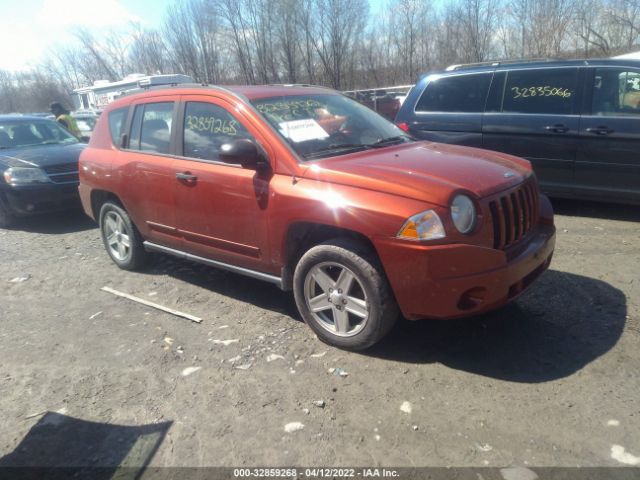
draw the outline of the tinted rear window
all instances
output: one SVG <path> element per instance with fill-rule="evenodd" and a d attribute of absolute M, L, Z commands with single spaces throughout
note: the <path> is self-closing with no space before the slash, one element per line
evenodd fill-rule
<path fill-rule="evenodd" d="M 571 114 L 576 94 L 577 78 L 577 68 L 561 68 L 557 69 L 536 69 L 520 71 L 508 71 L 504 94 L 502 111 L 507 112 L 537 114 Z"/>
<path fill-rule="evenodd" d="M 174 102 L 163 102 L 159 103 L 150 103 L 136 106 L 134 116 L 132 123 L 129 147 L 131 149 L 165 154 L 169 153 L 173 110 L 174 106 Z"/>
<path fill-rule="evenodd" d="M 430 80 L 416 106 L 416 111 L 427 112 L 459 112 L 476 113 L 483 112 L 492 73 L 483 73 L 441 77 Z"/>
<path fill-rule="evenodd" d="M 120 141 L 127 115 L 128 111 L 128 107 L 123 107 L 112 111 L 108 113 L 109 127 L 112 140 L 114 145 L 120 146 Z"/>

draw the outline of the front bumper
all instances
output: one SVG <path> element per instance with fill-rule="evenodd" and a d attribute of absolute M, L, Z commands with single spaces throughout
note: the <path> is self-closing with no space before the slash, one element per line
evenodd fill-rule
<path fill-rule="evenodd" d="M 504 305 L 518 296 L 549 266 L 555 245 L 555 227 L 551 224 L 539 224 L 536 229 L 526 238 L 518 253 L 511 257 L 503 250 L 471 245 L 446 245 L 430 246 L 391 239 L 376 242 L 376 246 L 400 308 L 404 316 L 409 319 L 429 318 L 448 319 L 472 315 L 488 311 Z"/>
<path fill-rule="evenodd" d="M 8 186 L 0 191 L 3 196 L 6 204 L 13 215 L 20 216 L 63 210 L 78 208 L 81 206 L 79 199 L 77 182 L 67 184 L 48 184 L 14 187 Z"/>

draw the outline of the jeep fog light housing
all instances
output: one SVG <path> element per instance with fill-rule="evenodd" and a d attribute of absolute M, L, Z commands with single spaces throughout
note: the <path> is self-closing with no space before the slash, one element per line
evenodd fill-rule
<path fill-rule="evenodd" d="M 460 194 L 453 198 L 451 205 L 451 212 L 452 220 L 455 226 L 460 233 L 467 234 L 471 232 L 474 229 L 476 220 L 476 210 L 473 201 L 466 195 Z"/>
<path fill-rule="evenodd" d="M 397 234 L 398 238 L 413 240 L 431 240 L 444 238 L 446 235 L 442 222 L 436 212 L 432 210 L 430 210 L 414 215 L 407 220 Z"/>

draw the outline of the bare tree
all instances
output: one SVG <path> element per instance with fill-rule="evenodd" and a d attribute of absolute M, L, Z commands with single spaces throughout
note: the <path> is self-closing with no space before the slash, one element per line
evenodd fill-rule
<path fill-rule="evenodd" d="M 374 15 L 369 15 L 369 0 L 177 0 L 166 12 L 163 25 L 157 29 L 147 29 L 135 24 L 99 35 L 84 28 L 74 31 L 75 44 L 51 47 L 45 61 L 33 71 L 16 73 L 0 71 L 0 111 L 43 108 L 52 96 L 66 97 L 75 88 L 92 84 L 97 80 L 118 80 L 130 73 L 184 73 L 198 81 L 210 83 L 246 83 L 299 82 L 324 84 L 339 89 L 362 88 L 414 82 L 420 73 L 455 63 L 492 60 L 498 58 L 568 56 L 608 56 L 640 48 L 640 0 L 450 0 L 446 2 L 423 0 L 391 0 Z"/>
<path fill-rule="evenodd" d="M 566 45 L 567 35 L 574 13 L 574 4 L 573 0 L 538 0 L 532 4 L 530 22 L 528 29 L 530 42 L 529 55 L 536 57 L 556 57 L 561 56 L 563 50 Z"/>
<path fill-rule="evenodd" d="M 137 72 L 153 74 L 160 74 L 169 73 L 169 63 L 167 47 L 160 33 L 154 30 L 145 30 L 138 24 L 133 26 L 133 39 L 130 49 L 130 63 Z"/>
<path fill-rule="evenodd" d="M 499 6 L 498 0 L 461 0 L 457 7 L 457 16 L 460 20 L 461 25 L 462 43 L 462 50 L 460 53 L 464 61 L 473 62 L 479 62 L 487 60 L 493 55 L 494 45 L 494 37 L 493 37 Z"/>
<path fill-rule="evenodd" d="M 354 47 L 357 41 L 360 41 L 366 24 L 368 12 L 368 3 L 364 0 L 316 0 L 309 3 L 312 8 L 313 16 L 305 25 L 307 36 L 320 60 L 326 83 L 338 90 L 348 85 L 346 77 L 348 62 L 353 60 Z"/>
<path fill-rule="evenodd" d="M 75 32 L 75 36 L 85 53 L 83 60 L 89 64 L 93 64 L 95 70 L 103 74 L 103 78 L 113 81 L 123 78 L 119 71 L 121 68 L 117 66 L 117 59 L 114 59 L 109 52 L 98 43 L 92 33 L 82 27 Z"/>
<path fill-rule="evenodd" d="M 282 76 L 290 83 L 298 83 L 300 66 L 302 57 L 302 46 L 303 38 L 297 0 L 274 0 L 272 3 L 275 15 L 275 28 L 276 44 L 275 61 L 280 63 L 283 71 Z"/>

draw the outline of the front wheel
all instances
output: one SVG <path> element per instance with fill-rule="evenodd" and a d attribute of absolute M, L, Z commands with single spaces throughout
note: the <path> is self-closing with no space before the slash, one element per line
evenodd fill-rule
<path fill-rule="evenodd" d="M 107 202 L 101 207 L 99 219 L 101 235 L 104 245 L 109 255 L 113 261 L 119 267 L 126 270 L 134 270 L 142 266 L 146 261 L 147 257 L 147 253 L 144 249 L 140 235 L 131 220 L 128 214 L 121 206 L 111 202 Z"/>
<path fill-rule="evenodd" d="M 349 350 L 362 350 L 379 341 L 394 325 L 399 315 L 399 311 L 386 277 L 378 260 L 368 249 L 359 243 L 348 239 L 337 239 L 317 245 L 306 252 L 300 260 L 294 272 L 294 294 L 297 306 L 304 320 L 322 341 Z"/>

